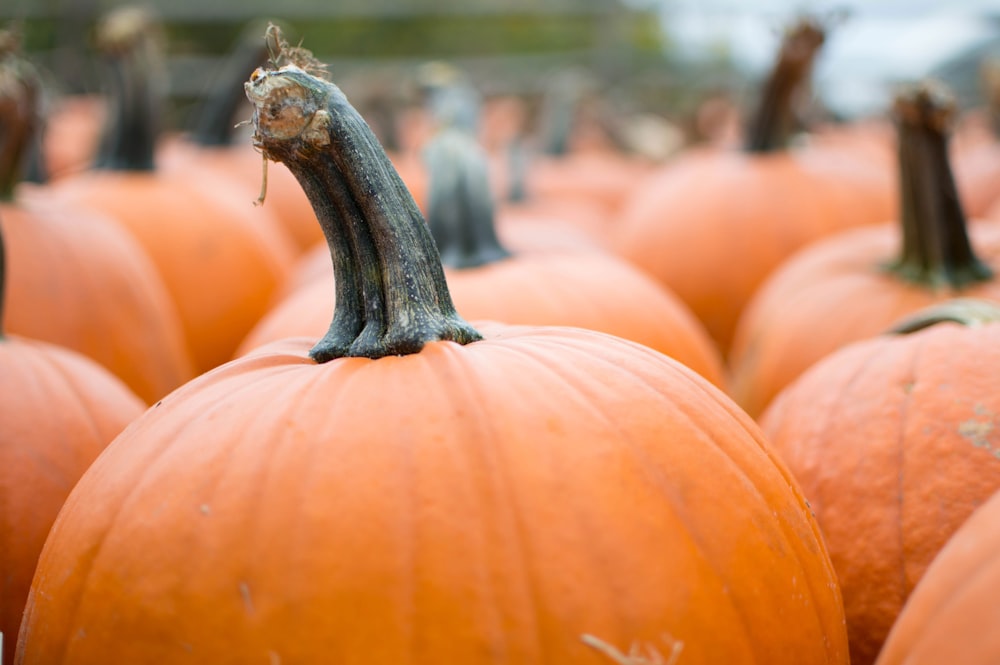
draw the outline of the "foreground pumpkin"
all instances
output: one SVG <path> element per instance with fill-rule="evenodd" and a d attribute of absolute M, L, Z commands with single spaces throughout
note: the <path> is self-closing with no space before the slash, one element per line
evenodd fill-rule
<path fill-rule="evenodd" d="M 798 480 L 820 524 L 843 591 L 852 665 L 872 663 L 904 603 L 941 547 L 977 506 L 1000 487 L 1000 304 L 988 301 L 955 301 L 925 310 L 895 328 L 901 334 L 880 336 L 845 347 L 817 363 L 779 395 L 760 420 L 764 430 Z"/>
<path fill-rule="evenodd" d="M 728 353 L 738 318 L 760 284 L 794 251 L 827 235 L 852 227 L 887 221 L 893 217 L 892 174 L 867 160 L 851 156 L 844 149 L 789 148 L 789 129 L 796 92 L 810 71 L 814 54 L 825 36 L 821 27 L 807 21 L 788 33 L 747 135 L 744 150 L 702 150 L 679 156 L 638 187 L 622 211 L 615 240 L 616 250 L 672 290 L 695 312 L 724 353 Z"/>
<path fill-rule="evenodd" d="M 1000 559 L 996 556 L 1000 545 L 1000 492 L 997 492 L 971 515 L 947 542 L 913 591 L 893 627 L 877 660 L 877 665 L 936 665 L 940 663 L 960 663 L 964 665 L 991 665 L 1000 661 L 1000 605 L 996 601 L 1000 588 Z"/>
<path fill-rule="evenodd" d="M 758 416 L 776 394 L 815 362 L 844 345 L 879 333 L 899 318 L 934 303 L 961 296 L 1000 300 L 1000 282 L 994 277 L 1000 265 L 1000 224 L 968 222 L 958 195 L 948 159 L 948 137 L 955 109 L 953 97 L 937 82 L 928 81 L 901 89 L 894 103 L 898 136 L 901 213 L 899 223 L 846 232 L 820 241 L 789 259 L 758 291 L 740 319 L 730 356 L 734 398 L 753 416 Z"/>
<path fill-rule="evenodd" d="M 273 72 L 256 71 L 247 87 L 255 106 L 256 141 L 267 156 L 287 163 L 308 192 L 329 241 L 336 268 L 337 307 L 328 334 L 310 350 L 301 340 L 281 343 L 194 379 L 150 410 L 113 443 L 75 488 L 45 546 L 20 637 L 18 663 L 105 663 L 112 652 L 118 662 L 282 663 L 608 663 L 592 638 L 626 649 L 632 641 L 681 643 L 685 663 L 846 663 L 846 647 L 838 589 L 818 531 L 796 487 L 748 418 L 706 380 L 659 353 L 604 334 L 568 328 L 471 327 L 455 313 L 428 227 L 369 129 L 335 86 L 291 65 Z"/>
<path fill-rule="evenodd" d="M 36 563 L 49 530 L 70 489 L 97 455 L 129 422 L 141 414 L 146 405 L 117 378 L 90 358 L 59 346 L 6 333 L 0 325 L 0 659 L 12 652 Z M 6 267 L 2 233 L 0 233 L 0 321 L 3 321 Z"/>

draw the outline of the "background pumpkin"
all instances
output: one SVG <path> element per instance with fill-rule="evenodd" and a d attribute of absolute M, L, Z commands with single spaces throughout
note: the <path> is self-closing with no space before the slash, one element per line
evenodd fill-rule
<path fill-rule="evenodd" d="M 1000 287 L 994 275 L 1000 266 L 1000 226 L 992 223 L 967 223 L 949 166 L 947 140 L 954 111 L 954 99 L 940 84 L 928 81 L 901 89 L 894 103 L 899 143 L 901 214 L 898 224 L 850 231 L 820 241 L 793 256 L 760 287 L 741 317 L 729 357 L 734 398 L 753 416 L 759 415 L 775 394 L 813 363 L 843 345 L 881 332 L 902 316 L 942 300 L 960 296 L 1000 299 Z"/>
<path fill-rule="evenodd" d="M 821 540 L 799 493 L 754 426 L 720 391 L 664 355 L 612 337 L 583 330 L 499 327 L 482 335 L 456 316 L 428 227 L 369 130 L 335 86 L 291 68 L 254 75 L 248 92 L 257 105 L 257 137 L 269 157 L 286 161 L 314 202 L 337 268 L 337 309 L 327 335 L 307 354 L 302 342 L 277 345 L 191 381 L 129 427 L 78 485 L 47 542 L 20 638 L 20 664 L 46 662 L 59 652 L 67 663 L 104 662 L 110 648 L 124 661 L 165 662 L 183 652 L 204 663 L 243 662 L 257 655 L 293 662 L 387 663 L 410 662 L 604 662 L 604 655 L 583 641 L 585 631 L 613 644 L 656 638 L 666 629 L 682 643 L 688 662 L 846 662 L 840 599 Z"/>
<path fill-rule="evenodd" d="M 107 443 L 146 408 L 143 402 L 107 370 L 79 353 L 43 342 L 10 334 L 0 324 L 0 572 L 0 644 L 11 654 L 38 557 L 50 528 L 70 489 Z M 3 319 L 6 272 L 4 238 L 0 231 L 0 323 Z"/>
<path fill-rule="evenodd" d="M 852 664 L 873 663 L 902 606 L 939 550 L 970 514 L 1000 487 L 1000 384 L 1000 305 L 990 301 L 969 313 L 957 302 L 930 308 L 898 326 L 901 335 L 885 335 L 853 343 L 823 358 L 781 392 L 761 418 L 761 427 L 799 482 L 820 525 L 843 591 Z M 979 315 L 979 309 L 986 309 L 989 318 Z"/>
<path fill-rule="evenodd" d="M 704 149 L 680 154 L 637 187 L 622 210 L 612 244 L 617 252 L 650 274 L 681 298 L 696 314 L 724 354 L 728 353 L 738 318 L 756 289 L 777 266 L 796 250 L 824 236 L 843 229 L 886 221 L 893 217 L 892 174 L 840 149 L 788 149 L 796 90 L 809 73 L 814 54 L 826 36 L 820 25 L 808 20 L 788 32 L 747 133 L 744 150 Z"/>
<path fill-rule="evenodd" d="M 198 371 L 205 371 L 229 359 L 240 340 L 266 309 L 272 293 L 283 280 L 294 258 L 294 250 L 280 230 L 256 216 L 244 188 L 208 170 L 183 166 L 155 168 L 157 140 L 156 113 L 159 105 L 157 70 L 159 51 L 156 18 L 141 10 L 125 7 L 107 15 L 103 28 L 114 90 L 111 134 L 98 161 L 100 168 L 52 183 L 52 195 L 83 209 L 99 210 L 126 228 L 147 251 L 175 302 Z"/>
<path fill-rule="evenodd" d="M 7 304 L 0 325 L 12 333 L 62 346 L 88 356 L 122 379 L 145 400 L 152 402 L 195 375 L 194 367 L 184 338 L 176 308 L 152 262 L 134 239 L 106 218 L 52 201 L 49 188 L 19 183 L 25 153 L 36 130 L 39 87 L 36 73 L 14 50 L 0 56 L 0 222 L 10 253 L 6 283 Z M 8 39 L 0 33 L 0 43 Z"/>

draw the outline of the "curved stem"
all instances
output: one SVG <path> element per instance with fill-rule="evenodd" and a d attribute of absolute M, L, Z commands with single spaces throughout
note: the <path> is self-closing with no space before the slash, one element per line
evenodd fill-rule
<path fill-rule="evenodd" d="M 205 100 L 200 107 L 192 137 L 194 142 L 202 146 L 232 146 L 235 132 L 234 118 L 238 109 L 247 102 L 243 84 L 249 74 L 268 60 L 268 47 L 260 38 L 263 27 L 256 24 L 244 30 L 237 44 L 214 77 Z"/>
<path fill-rule="evenodd" d="M 98 45 L 107 60 L 106 82 L 109 100 L 109 112 L 94 167 L 103 169 L 129 171 L 146 171 L 154 169 L 154 156 L 160 125 L 160 115 L 164 94 L 164 67 L 157 23 L 148 12 L 131 6 L 113 11 L 106 16 L 98 30 Z"/>
<path fill-rule="evenodd" d="M 13 200 L 15 187 L 21 179 L 31 148 L 32 142 L 36 137 L 41 126 L 39 112 L 41 88 L 37 74 L 31 65 L 21 57 L 19 39 L 11 32 L 3 30 L 0 34 L 0 200 Z"/>
<path fill-rule="evenodd" d="M 947 135 L 955 113 L 955 103 L 951 96 L 934 82 L 924 82 L 901 92 L 894 101 L 898 140 L 900 177 L 902 240 L 901 256 L 886 268 L 901 279 L 934 288 L 948 287 L 957 288 L 993 278 L 993 271 L 976 256 L 969 240 L 966 221 L 948 159 Z"/>
<path fill-rule="evenodd" d="M 460 129 L 445 129 L 438 133 L 424 148 L 424 159 L 429 175 L 427 222 L 444 264 L 456 268 L 472 268 L 495 262 L 510 256 L 510 252 L 503 247 L 495 233 L 493 196 L 490 187 L 488 157 L 472 136 Z"/>
<path fill-rule="evenodd" d="M 273 71 L 256 70 L 245 88 L 253 106 L 254 141 L 268 159 L 283 162 L 298 179 L 311 202 L 325 234 L 333 258 L 337 288 L 334 318 L 327 334 L 309 353 L 320 363 L 344 356 L 375 358 L 416 353 L 429 341 L 450 340 L 465 344 L 482 338 L 455 312 L 436 247 L 421 213 L 375 136 L 338 87 L 292 64 Z"/>
<path fill-rule="evenodd" d="M 748 123 L 745 150 L 752 153 L 766 153 L 784 149 L 793 130 L 795 112 L 794 107 L 795 96 L 809 76 L 815 57 L 825 38 L 825 29 L 814 20 L 802 20 L 786 33 L 773 68 L 763 86 L 758 106 Z"/>
<path fill-rule="evenodd" d="M 941 323 L 955 323 L 968 327 L 975 327 L 981 325 L 1000 322 L 1000 303 L 984 299 L 968 298 L 957 298 L 928 307 L 898 322 L 887 331 L 888 334 L 908 334 L 928 328 Z"/>

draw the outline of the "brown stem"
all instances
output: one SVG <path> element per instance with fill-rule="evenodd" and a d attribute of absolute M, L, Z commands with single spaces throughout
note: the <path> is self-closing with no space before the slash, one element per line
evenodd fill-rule
<path fill-rule="evenodd" d="M 994 135 L 1000 138 L 1000 55 L 994 55 L 985 58 L 981 64 L 980 71 L 986 104 L 986 110 Z"/>
<path fill-rule="evenodd" d="M 98 46 L 105 57 L 107 65 L 105 81 L 108 89 L 109 110 L 95 164 L 96 168 L 124 171 L 146 171 L 154 169 L 154 153 L 159 133 L 165 88 L 165 70 L 158 22 L 148 11 L 132 7 L 125 7 L 110 12 L 99 25 L 97 37 Z"/>
<path fill-rule="evenodd" d="M 900 176 L 902 240 L 901 256 L 886 268 L 901 279 L 934 288 L 949 287 L 955 289 L 992 278 L 993 271 L 977 257 L 970 243 L 966 221 L 948 159 L 947 134 L 955 116 L 955 101 L 941 85 L 929 80 L 901 91 L 895 99 L 894 107 L 898 136 L 898 152 Z"/>
<path fill-rule="evenodd" d="M 975 327 L 981 325 L 1000 322 L 1000 303 L 984 299 L 968 298 L 955 298 L 923 309 L 899 321 L 888 330 L 887 334 L 908 334 L 928 328 L 941 323 L 955 323 L 968 327 Z"/>
<path fill-rule="evenodd" d="M 794 104 L 796 94 L 808 79 L 817 53 L 825 39 L 825 28 L 815 21 L 805 18 L 786 32 L 774 66 L 762 88 L 758 107 L 748 123 L 745 150 L 752 153 L 767 153 L 784 149 L 793 131 L 795 114 Z"/>
<path fill-rule="evenodd" d="M 7 275 L 6 258 L 6 249 L 4 241 L 2 226 L 0 226 L 0 341 L 5 337 L 4 330 L 4 320 L 6 296 L 6 279 Z"/>
<path fill-rule="evenodd" d="M 297 178 L 311 202 L 329 244 L 337 286 L 335 313 L 328 333 L 309 353 L 318 363 L 345 356 L 375 358 L 419 352 L 428 341 L 449 340 L 464 344 L 482 339 L 455 311 L 436 247 L 420 211 L 375 136 L 337 86 L 293 64 L 276 70 L 256 70 L 244 87 L 253 106 L 254 143 L 268 159 L 283 162 Z"/>
<path fill-rule="evenodd" d="M 0 31 L 0 200 L 13 200 L 14 190 L 20 180 L 32 143 L 41 126 L 39 111 L 41 89 L 38 77 L 34 69 L 20 54 L 20 41 L 17 35 L 10 31 Z"/>
<path fill-rule="evenodd" d="M 440 131 L 424 148 L 424 159 L 429 177 L 427 221 L 444 265 L 456 268 L 470 268 L 488 264 L 510 257 L 510 252 L 502 246 L 496 234 L 493 196 L 490 188 L 489 167 L 487 156 L 473 136 L 463 130 L 452 128 Z"/>

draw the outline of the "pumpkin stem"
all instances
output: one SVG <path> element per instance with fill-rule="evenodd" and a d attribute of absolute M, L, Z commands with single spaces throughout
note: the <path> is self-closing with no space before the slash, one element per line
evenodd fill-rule
<path fill-rule="evenodd" d="M 752 153 L 767 153 L 784 150 L 794 130 L 795 110 L 795 96 L 808 79 L 816 56 L 825 39 L 826 28 L 813 19 L 803 19 L 786 31 L 774 65 L 761 90 L 759 103 L 748 124 L 745 150 Z"/>
<path fill-rule="evenodd" d="M 494 203 L 491 188 L 487 154 L 467 131 L 449 127 L 437 133 L 424 149 L 424 159 L 429 176 L 427 221 L 444 265 L 456 268 L 472 268 L 496 262 L 510 256 L 510 252 L 502 246 L 497 236 L 494 221 Z"/>
<path fill-rule="evenodd" d="M 887 334 L 908 334 L 928 328 L 941 323 L 955 323 L 968 327 L 974 327 L 985 324 L 1000 322 L 1000 303 L 984 299 L 970 298 L 955 298 L 923 309 L 899 321 L 888 330 Z"/>
<path fill-rule="evenodd" d="M 975 254 L 969 240 L 966 221 L 948 159 L 947 134 L 955 117 L 956 109 L 953 97 L 937 82 L 925 81 L 900 92 L 893 103 L 898 136 L 898 153 L 900 173 L 902 248 L 900 257 L 886 268 L 900 278 L 934 288 L 958 288 L 992 278 L 992 272 Z"/>
<path fill-rule="evenodd" d="M 252 26 L 243 31 L 235 46 L 215 76 L 195 121 L 195 128 L 192 133 L 192 138 L 195 143 L 202 146 L 229 146 L 233 144 L 235 131 L 234 117 L 237 111 L 246 101 L 243 84 L 249 73 L 266 62 L 269 55 L 267 45 L 260 40 L 261 25 L 255 21 Z"/>
<path fill-rule="evenodd" d="M 3 324 L 4 320 L 6 289 L 6 279 L 7 275 L 6 266 L 6 249 L 4 241 L 2 226 L 0 226 L 0 341 L 5 337 Z"/>
<path fill-rule="evenodd" d="M 40 107 L 41 86 L 35 70 L 20 54 L 20 38 L 13 30 L 0 31 L 0 200 L 11 201 L 14 197 L 14 189 L 20 180 L 32 147 L 32 143 L 41 128 Z"/>
<path fill-rule="evenodd" d="M 372 131 L 337 86 L 292 64 L 273 70 L 257 69 L 244 87 L 253 106 L 254 143 L 268 159 L 284 163 L 296 177 L 311 202 L 328 241 L 335 272 L 336 294 L 334 315 L 328 332 L 309 353 L 319 363 L 346 356 L 375 358 L 416 353 L 429 341 L 449 340 L 464 344 L 482 339 L 455 311 L 434 241 L 418 207 Z M 277 28 L 270 26 L 267 39 L 274 39 Z"/>
<path fill-rule="evenodd" d="M 994 135 L 1000 138 L 1000 56 L 986 57 L 981 64 L 980 71 L 986 102 L 986 109 Z"/>
<path fill-rule="evenodd" d="M 569 153 L 571 137 L 576 121 L 577 111 L 585 90 L 585 84 L 576 71 L 564 71 L 555 76 L 543 97 L 540 111 L 539 126 L 541 150 L 542 154 L 552 157 L 564 157 Z"/>
<path fill-rule="evenodd" d="M 106 79 L 109 101 L 109 112 L 102 135 L 95 168 L 128 171 L 148 171 L 154 169 L 154 155 L 161 122 L 160 114 L 166 81 L 159 23 L 149 11 L 141 8 L 126 6 L 107 13 L 97 29 L 97 45 L 107 61 Z"/>

